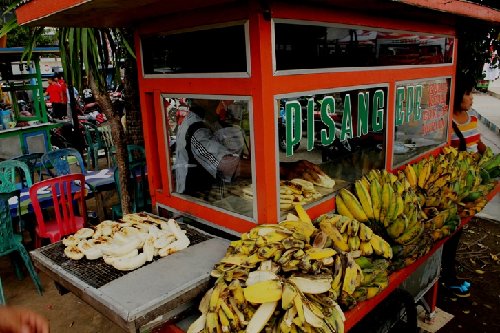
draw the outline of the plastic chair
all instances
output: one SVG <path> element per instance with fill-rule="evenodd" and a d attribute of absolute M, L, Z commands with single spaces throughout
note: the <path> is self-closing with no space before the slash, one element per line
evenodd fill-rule
<path fill-rule="evenodd" d="M 17 228 L 20 233 L 24 229 L 25 223 L 21 217 L 20 198 L 20 192 L 15 190 L 20 190 L 23 188 L 28 188 L 32 186 L 32 178 L 30 170 L 26 163 L 16 160 L 9 160 L 0 162 L 0 193 L 10 193 L 12 197 L 16 192 L 18 199 L 18 208 L 17 206 L 18 215 Z"/>
<path fill-rule="evenodd" d="M 19 156 L 14 158 L 13 160 L 17 160 L 26 163 L 30 171 L 31 177 L 33 181 L 34 179 L 35 172 L 37 172 L 39 176 L 39 178 L 41 181 L 43 176 L 42 173 L 42 168 L 43 166 L 41 162 L 41 157 L 42 157 L 44 153 L 36 152 L 37 153 L 32 153 Z"/>
<path fill-rule="evenodd" d="M 12 223 L 9 204 L 8 202 L 9 198 L 13 196 L 13 193 L 1 193 L 0 196 L 0 257 L 11 253 L 17 251 L 20 255 L 37 289 L 41 296 L 43 289 L 39 278 L 34 268 L 29 255 L 22 243 L 22 236 L 13 233 Z M 0 302 L 4 302 L 3 292 L 0 284 Z M 16 266 L 16 274 L 19 276 L 18 270 Z"/>
<path fill-rule="evenodd" d="M 32 184 L 32 179 L 30 170 L 27 164 L 23 162 L 15 160 L 7 160 L 0 163 L 0 193 L 9 193 L 24 187 L 30 187 Z M 17 176 L 21 176 L 18 182 Z"/>
<path fill-rule="evenodd" d="M 132 145 L 127 145 L 128 159 L 129 163 L 136 162 L 145 162 L 146 160 L 146 156 L 144 147 L 138 145 L 134 145 L 130 144 Z"/>
<path fill-rule="evenodd" d="M 74 148 L 63 148 L 65 149 L 60 149 L 46 153 L 41 158 L 43 166 L 44 166 L 52 177 L 57 176 L 72 174 L 69 159 L 75 159 L 80 168 L 81 173 L 86 176 L 86 171 L 81 154 Z M 95 197 L 97 210 L 101 208 L 102 196 L 99 200 L 100 193 L 95 186 L 87 183 L 92 193 Z M 53 168 L 55 172 L 50 169 Z"/>
<path fill-rule="evenodd" d="M 108 161 L 108 168 L 115 164 L 115 160 L 114 156 L 115 152 L 114 142 L 112 137 L 111 128 L 109 125 L 101 125 L 98 129 L 101 134 L 103 140 L 106 148 L 106 152 Z"/>
<path fill-rule="evenodd" d="M 75 159 L 80 168 L 82 174 L 86 174 L 84 163 L 80 153 L 76 149 L 72 148 L 65 148 L 48 152 L 42 155 L 41 160 L 43 166 L 48 172 L 51 177 L 71 174 L 72 172 L 70 168 L 70 160 Z"/>
<path fill-rule="evenodd" d="M 37 222 L 35 244 L 36 248 L 41 247 L 41 238 L 49 238 L 51 243 L 59 241 L 63 236 L 74 233 L 83 227 L 86 222 L 87 214 L 85 202 L 85 178 L 83 174 L 70 174 L 50 179 L 44 180 L 33 185 L 30 189 L 30 197 L 36 217 Z M 53 219 L 45 218 L 40 204 L 38 200 L 38 191 L 46 186 L 51 193 L 55 215 Z M 75 216 L 75 202 L 79 203 L 78 204 L 80 216 Z M 72 191 L 72 185 L 80 187 L 73 195 Z"/>
<path fill-rule="evenodd" d="M 151 210 L 151 201 L 149 194 L 146 172 L 146 167 L 144 162 L 134 162 L 129 165 L 129 179 L 132 180 L 128 183 L 131 185 L 129 191 L 131 198 L 131 209 L 133 213 L 147 210 L 145 211 Z M 112 219 L 116 220 L 122 217 L 123 213 L 120 204 L 112 206 Z M 121 197 L 121 188 L 118 168 L 116 168 L 114 174 L 115 181 L 119 197 Z"/>
<path fill-rule="evenodd" d="M 97 170 L 98 166 L 99 150 L 105 150 L 105 156 L 107 159 L 108 167 L 110 163 L 106 145 L 102 137 L 101 133 L 98 129 L 98 127 L 92 124 L 88 123 L 82 123 L 85 131 L 85 138 L 87 146 L 87 167 L 90 168 L 90 162 L 92 161 L 93 168 Z"/>

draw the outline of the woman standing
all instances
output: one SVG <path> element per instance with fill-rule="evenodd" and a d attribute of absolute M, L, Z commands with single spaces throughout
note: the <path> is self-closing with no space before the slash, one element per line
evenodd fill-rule
<path fill-rule="evenodd" d="M 483 153 L 487 148 L 481 140 L 477 125 L 478 118 L 471 111 L 473 100 L 472 91 L 475 85 L 475 81 L 458 75 L 456 79 L 456 83 L 454 101 L 453 119 L 452 123 L 453 131 L 451 141 L 451 145 L 461 151 L 476 152 Z M 459 297 L 470 297 L 469 289 L 470 283 L 466 281 L 460 281 L 457 277 L 455 266 L 455 259 L 458 246 L 463 231 L 461 227 L 444 245 L 443 248 L 441 268 L 441 283 L 448 291 Z"/>

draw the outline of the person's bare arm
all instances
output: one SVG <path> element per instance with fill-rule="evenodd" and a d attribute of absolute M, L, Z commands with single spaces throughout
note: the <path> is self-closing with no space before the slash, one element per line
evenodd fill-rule
<path fill-rule="evenodd" d="M 477 145 L 477 149 L 480 154 L 483 154 L 486 150 L 487 146 L 480 140 L 479 140 Z"/>
<path fill-rule="evenodd" d="M 31 310 L 23 308 L 5 306 L 0 308 L 0 333 L 49 333 L 49 323 L 44 317 Z"/>

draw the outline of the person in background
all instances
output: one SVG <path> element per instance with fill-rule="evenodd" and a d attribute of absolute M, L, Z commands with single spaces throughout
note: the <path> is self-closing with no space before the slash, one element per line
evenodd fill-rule
<path fill-rule="evenodd" d="M 464 76 L 462 75 L 456 77 L 456 85 L 454 103 L 453 120 L 452 124 L 453 130 L 451 141 L 451 145 L 456 148 L 463 151 L 483 153 L 487 148 L 481 140 L 477 125 L 478 117 L 474 114 L 472 114 L 471 109 L 473 101 L 472 90 L 475 85 L 475 81 Z"/>
<path fill-rule="evenodd" d="M 477 116 L 470 114 L 473 100 L 472 91 L 476 81 L 467 77 L 462 75 L 457 75 L 455 85 L 455 89 L 453 117 L 452 125 L 453 131 L 451 141 L 451 145 L 461 151 L 476 152 L 482 153 L 487 149 L 482 141 L 477 126 Z M 460 227 L 443 246 L 441 277 L 441 284 L 451 293 L 459 297 L 470 297 L 470 283 L 466 280 L 461 281 L 457 278 L 457 274 L 455 266 L 455 258 L 459 243 L 463 231 Z"/>
<path fill-rule="evenodd" d="M 54 118 L 63 119 L 66 115 L 66 104 L 63 104 L 63 95 L 61 87 L 55 80 L 54 78 L 48 78 L 48 86 L 45 93 L 46 96 L 49 95 L 49 100 L 52 104 L 52 107 Z"/>
<path fill-rule="evenodd" d="M 92 90 L 87 86 L 86 85 L 82 91 L 83 100 L 84 104 L 86 104 L 95 103 L 95 99 L 93 95 Z"/>
<path fill-rule="evenodd" d="M 49 333 L 49 322 L 41 315 L 31 310 L 23 308 L 7 306 L 0 306 L 0 333 Z"/>

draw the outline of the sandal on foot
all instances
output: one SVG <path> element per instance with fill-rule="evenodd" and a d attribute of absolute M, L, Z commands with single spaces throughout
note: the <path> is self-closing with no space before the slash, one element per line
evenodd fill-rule
<path fill-rule="evenodd" d="M 444 285 L 445 288 L 458 297 L 460 297 L 465 298 L 470 296 L 470 293 L 468 289 L 462 285 Z"/>

